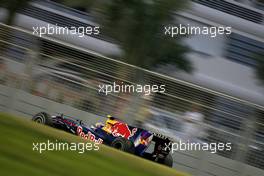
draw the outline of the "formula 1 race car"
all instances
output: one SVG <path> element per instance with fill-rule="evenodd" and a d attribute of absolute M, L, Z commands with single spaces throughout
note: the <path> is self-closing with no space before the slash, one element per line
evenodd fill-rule
<path fill-rule="evenodd" d="M 171 142 L 169 138 L 160 134 L 155 133 L 139 128 L 131 126 L 119 119 L 111 116 L 109 116 L 105 123 L 98 123 L 93 126 L 89 127 L 81 120 L 76 119 L 62 115 L 57 115 L 51 116 L 44 112 L 40 112 L 31 119 L 36 122 L 69 132 L 76 135 L 80 136 L 85 139 L 98 143 L 102 143 L 123 151 L 128 152 L 147 159 L 172 167 L 173 163 L 172 155 L 171 157 L 170 153 L 171 147 Z M 152 152 L 145 152 L 150 147 L 151 143 L 154 144 L 154 148 Z"/>

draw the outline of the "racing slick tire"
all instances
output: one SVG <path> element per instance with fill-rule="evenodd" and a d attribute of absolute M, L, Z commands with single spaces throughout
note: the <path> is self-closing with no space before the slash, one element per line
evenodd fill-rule
<path fill-rule="evenodd" d="M 172 167 L 173 165 L 173 159 L 171 155 L 169 154 L 163 159 L 159 158 L 156 162 L 155 159 L 157 158 L 153 157 L 153 154 L 149 153 L 144 153 L 143 158 L 147 159 L 148 160 L 149 160 L 165 165 L 169 167 Z"/>
<path fill-rule="evenodd" d="M 172 167 L 173 165 L 173 159 L 171 155 L 169 153 L 161 162 L 161 164 L 163 164 L 169 167 Z"/>
<path fill-rule="evenodd" d="M 52 125 L 51 118 L 52 117 L 48 114 L 44 112 L 41 112 L 33 116 L 32 120 L 35 122 L 42 124 L 48 125 Z"/>
<path fill-rule="evenodd" d="M 117 149 L 123 151 L 130 153 L 134 153 L 134 146 L 132 142 L 131 141 L 127 139 L 122 137 L 119 137 L 115 139 L 111 144 L 112 147 Z"/>

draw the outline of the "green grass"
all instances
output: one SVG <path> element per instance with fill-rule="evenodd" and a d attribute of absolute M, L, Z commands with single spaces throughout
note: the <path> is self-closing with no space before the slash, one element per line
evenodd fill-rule
<path fill-rule="evenodd" d="M 33 175 L 42 176 L 46 175 L 50 176 L 54 175 L 69 176 L 82 174 L 91 176 L 95 175 L 120 176 L 185 176 L 186 174 L 179 172 L 175 170 L 143 159 L 123 152 L 118 151 L 107 146 L 101 145 L 99 151 L 86 151 L 85 153 L 81 154 L 76 151 L 46 151 L 40 154 L 38 151 L 33 151 L 33 142 L 48 142 L 46 140 L 64 142 L 85 142 L 77 136 L 72 135 L 59 130 L 42 125 L 34 123 L 29 120 L 12 116 L 6 114 L 0 113 L 0 175 L 4 176 L 5 175 L 11 176 L 16 175 Z"/>

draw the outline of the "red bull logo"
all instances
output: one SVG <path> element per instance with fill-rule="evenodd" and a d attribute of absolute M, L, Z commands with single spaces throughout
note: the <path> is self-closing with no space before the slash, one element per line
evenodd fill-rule
<path fill-rule="evenodd" d="M 83 131 L 83 128 L 80 126 L 78 126 L 77 129 L 77 131 L 76 131 L 79 136 L 84 139 L 87 140 L 93 141 L 93 142 L 101 144 L 103 143 L 103 140 L 100 138 L 96 139 L 94 134 L 92 134 L 89 130 L 87 134 L 86 135 Z"/>
<path fill-rule="evenodd" d="M 118 137 L 120 136 L 125 138 L 128 139 L 133 136 L 134 136 L 135 132 L 136 134 L 137 128 L 133 128 L 131 132 L 127 124 L 120 122 L 118 122 L 112 126 L 111 128 L 112 134 L 113 136 Z"/>

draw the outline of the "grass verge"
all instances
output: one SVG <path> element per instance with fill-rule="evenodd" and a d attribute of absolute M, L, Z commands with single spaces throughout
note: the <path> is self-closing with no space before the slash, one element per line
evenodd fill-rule
<path fill-rule="evenodd" d="M 60 175 L 66 176 L 79 175 L 83 174 L 101 176 L 105 175 L 110 176 L 181 176 L 186 176 L 186 174 L 179 172 L 175 170 L 143 159 L 123 152 L 121 152 L 107 146 L 101 145 L 99 151 L 87 151 L 81 154 L 76 151 L 44 151 L 42 154 L 37 151 L 33 151 L 33 143 L 37 143 L 50 141 L 69 142 L 85 142 L 78 137 L 56 129 L 42 125 L 34 123 L 27 119 L 15 117 L 4 113 L 0 113 L 0 169 L 0 175 L 16 176 L 17 175 L 34 175 L 43 176 L 47 175 L 51 176 Z"/>

